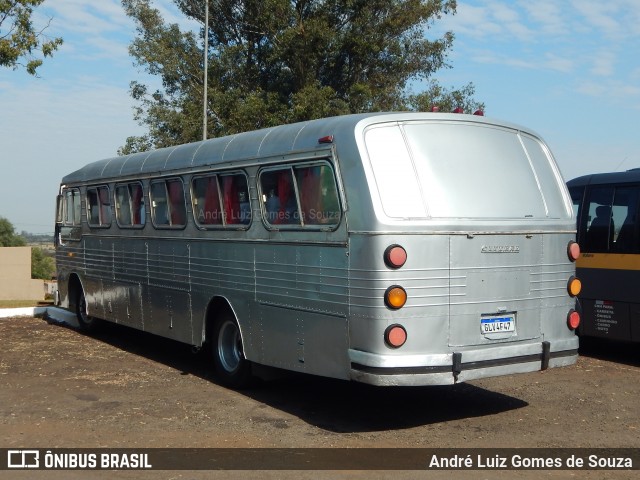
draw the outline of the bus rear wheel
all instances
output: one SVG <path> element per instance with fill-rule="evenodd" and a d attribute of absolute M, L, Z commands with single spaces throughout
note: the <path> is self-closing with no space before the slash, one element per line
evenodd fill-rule
<path fill-rule="evenodd" d="M 212 348 L 216 373 L 220 381 L 224 384 L 233 388 L 243 388 L 249 386 L 252 380 L 251 363 L 244 356 L 241 336 L 239 326 L 233 315 L 229 312 L 224 312 L 215 324 Z"/>
<path fill-rule="evenodd" d="M 79 288 L 76 305 L 76 315 L 80 329 L 87 332 L 95 330 L 98 320 L 88 315 L 87 305 L 85 295 L 83 289 Z"/>

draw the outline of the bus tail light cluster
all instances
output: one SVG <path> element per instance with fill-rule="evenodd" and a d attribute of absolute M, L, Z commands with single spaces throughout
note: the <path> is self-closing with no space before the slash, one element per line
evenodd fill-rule
<path fill-rule="evenodd" d="M 407 257 L 407 251 L 401 246 L 396 244 L 392 244 L 385 249 L 383 256 L 384 262 L 387 267 L 393 269 L 399 269 L 406 263 Z M 391 309 L 396 310 L 403 307 L 407 300 L 407 295 L 406 291 L 402 286 L 396 285 L 392 285 L 386 289 L 384 296 L 384 301 L 386 306 Z"/>
<path fill-rule="evenodd" d="M 393 244 L 385 249 L 383 256 L 384 263 L 388 268 L 396 270 L 404 266 L 407 260 L 407 252 L 401 245 Z M 384 297 L 384 302 L 387 307 L 392 310 L 397 310 L 401 308 L 406 304 L 407 298 L 406 290 L 401 285 L 392 285 L 385 290 Z M 407 339 L 407 333 L 404 327 L 398 324 L 394 324 L 386 328 L 384 335 L 384 341 L 387 346 L 391 348 L 399 348 L 404 345 Z"/>
<path fill-rule="evenodd" d="M 576 276 L 571 276 L 567 284 L 567 288 L 568 294 L 572 297 L 578 296 L 581 291 L 582 285 L 580 280 Z M 581 317 L 579 312 L 571 308 L 567 315 L 567 325 L 569 329 L 576 330 L 580 324 Z M 570 241 L 567 246 L 567 253 L 568 257 L 571 262 L 576 262 L 580 255 L 580 248 L 578 243 L 574 241 Z"/>
<path fill-rule="evenodd" d="M 567 324 L 570 329 L 573 330 L 577 329 L 580 324 L 581 319 L 580 315 L 576 310 L 572 309 L 568 312 L 567 319 Z"/>

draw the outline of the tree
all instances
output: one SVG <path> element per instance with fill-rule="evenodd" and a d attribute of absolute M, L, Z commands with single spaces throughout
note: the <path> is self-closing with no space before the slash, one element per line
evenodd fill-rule
<path fill-rule="evenodd" d="M 0 217 L 0 247 L 6 247 L 25 246 L 26 242 L 23 238 L 15 233 L 14 227 L 12 223 L 7 219 L 3 217 Z"/>
<path fill-rule="evenodd" d="M 434 81 L 430 81 L 426 90 L 418 94 L 410 95 L 407 99 L 411 109 L 418 111 L 427 111 L 434 107 L 438 107 L 439 111 L 446 112 L 452 112 L 455 108 L 460 108 L 464 111 L 470 113 L 479 110 L 484 110 L 484 103 L 478 102 L 472 98 L 476 90 L 472 82 L 459 89 L 446 89 Z"/>
<path fill-rule="evenodd" d="M 16 69 L 23 65 L 29 74 L 36 76 L 38 67 L 42 65 L 43 60 L 34 56 L 35 52 L 40 51 L 43 57 L 51 57 L 53 53 L 63 42 L 61 37 L 50 39 L 44 35 L 44 31 L 48 28 L 49 24 L 39 30 L 35 30 L 31 17 L 34 9 L 42 4 L 45 0 L 0 0 L 0 66 Z M 27 64 L 21 64 L 24 60 Z"/>
<path fill-rule="evenodd" d="M 425 39 L 425 30 L 443 15 L 455 12 L 456 0 L 210 0 L 208 71 L 208 130 L 213 137 L 298 121 L 349 113 L 422 108 L 427 96 L 409 93 L 409 85 L 429 79 L 435 71 L 446 66 L 446 55 L 452 44 L 453 34 L 449 32 L 434 40 Z M 150 0 L 122 0 L 125 11 L 137 23 L 137 37 L 130 46 L 130 52 L 138 66 L 161 78 L 162 86 L 154 91 L 138 81 L 131 82 L 131 94 L 138 103 L 133 117 L 150 130 L 143 137 L 129 137 L 120 154 L 184 143 L 201 139 L 203 85 L 203 50 L 200 37 L 192 32 L 182 32 L 176 24 L 166 25 L 159 12 L 150 6 Z M 449 93 L 431 80 L 428 99 L 454 101 L 453 93 L 459 94 L 466 104 L 481 105 L 471 99 L 473 85 Z M 200 0 L 172 0 L 186 16 L 204 25 L 204 2 Z"/>
<path fill-rule="evenodd" d="M 32 247 L 31 254 L 31 277 L 35 279 L 51 280 L 55 272 L 55 264 L 54 259 L 45 252 L 42 248 L 36 247 Z"/>

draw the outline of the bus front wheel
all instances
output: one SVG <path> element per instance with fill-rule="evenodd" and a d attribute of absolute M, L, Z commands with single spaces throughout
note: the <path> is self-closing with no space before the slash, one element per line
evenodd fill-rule
<path fill-rule="evenodd" d="M 216 372 L 220 381 L 224 384 L 233 388 L 241 388 L 249 386 L 252 380 L 251 363 L 244 356 L 241 336 L 239 326 L 233 315 L 229 312 L 225 312 L 218 320 L 215 325 L 213 348 L 214 363 Z"/>

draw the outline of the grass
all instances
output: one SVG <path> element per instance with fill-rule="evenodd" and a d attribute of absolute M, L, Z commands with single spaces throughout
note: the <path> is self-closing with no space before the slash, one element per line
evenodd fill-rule
<path fill-rule="evenodd" d="M 12 308 L 33 307 L 47 305 L 52 305 L 54 302 L 48 302 L 36 300 L 0 300 L 0 308 Z"/>

